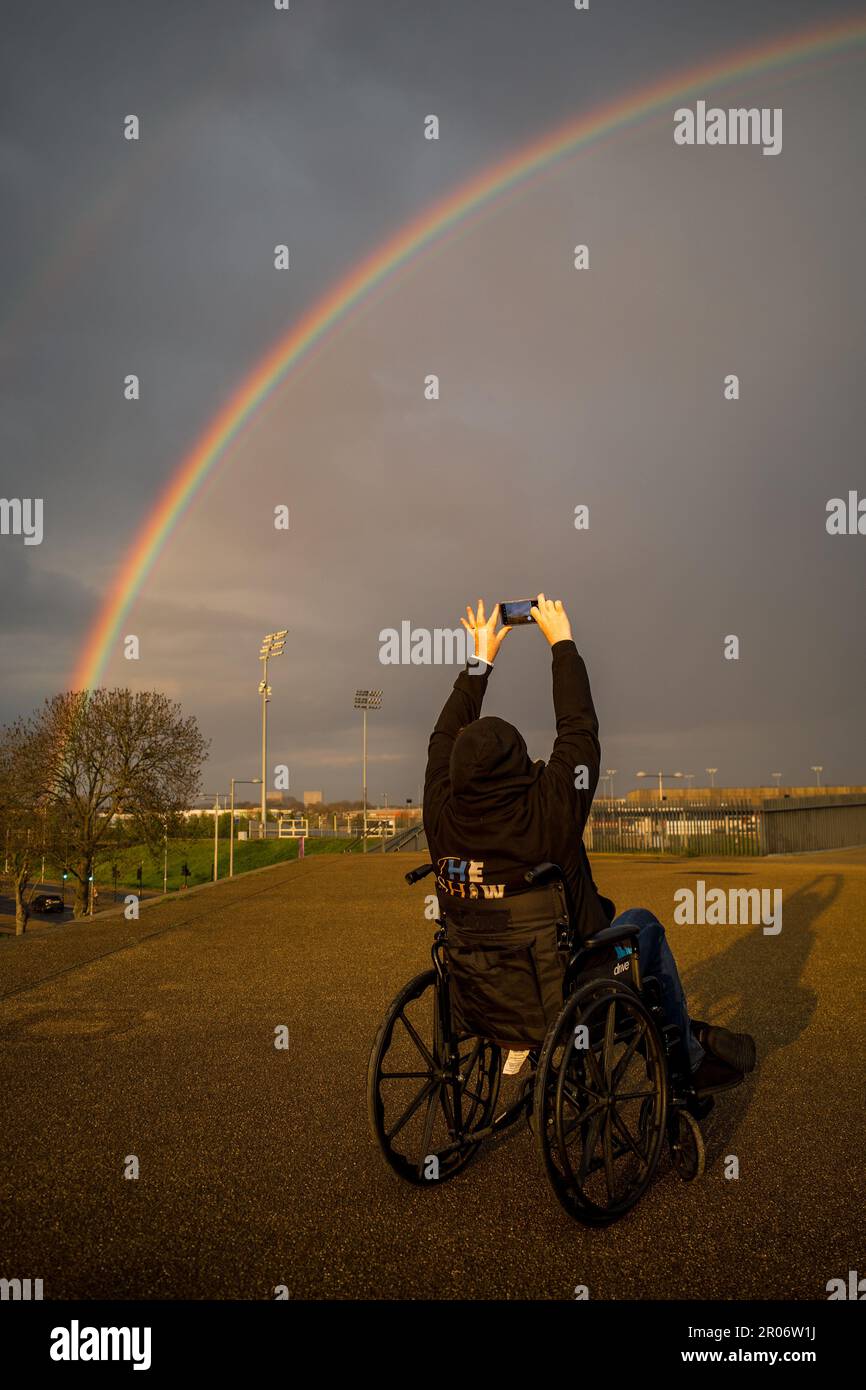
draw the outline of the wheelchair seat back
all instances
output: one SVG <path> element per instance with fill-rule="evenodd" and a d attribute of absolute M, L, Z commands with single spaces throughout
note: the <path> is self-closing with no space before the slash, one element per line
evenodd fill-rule
<path fill-rule="evenodd" d="M 503 1044 L 541 1045 L 550 1023 L 557 1017 L 563 1005 L 563 984 L 570 954 L 570 926 L 563 884 L 556 881 L 501 900 L 449 900 L 442 910 L 446 926 L 445 948 L 450 972 L 452 1021 L 458 1034 L 483 1036 Z"/>
<path fill-rule="evenodd" d="M 442 912 L 446 927 L 445 948 L 450 972 L 452 1021 L 458 1034 L 486 1037 L 505 1045 L 541 1046 L 551 1023 L 558 1017 L 567 994 L 595 979 L 614 979 L 639 990 L 638 964 L 632 939 L 587 948 L 575 942 L 563 883 L 554 881 L 501 900 L 450 899 Z"/>

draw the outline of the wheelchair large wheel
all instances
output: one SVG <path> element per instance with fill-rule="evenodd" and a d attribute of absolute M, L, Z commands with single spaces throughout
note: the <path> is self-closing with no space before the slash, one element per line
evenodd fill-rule
<path fill-rule="evenodd" d="M 668 1100 L 667 1070 L 662 1039 L 648 1010 L 636 993 L 614 980 L 597 980 L 577 990 L 547 1034 L 538 1067 L 534 1101 L 537 1141 L 548 1180 L 560 1204 L 576 1221 L 599 1227 L 619 1219 L 636 1204 L 653 1179 L 665 1141 Z"/>
<path fill-rule="evenodd" d="M 371 1128 L 387 1162 L 403 1179 L 420 1186 L 433 1186 L 456 1175 L 477 1153 L 479 1145 L 473 1134 L 491 1124 L 499 1090 L 501 1069 L 501 1050 L 492 1042 L 477 1038 L 448 1039 L 440 1019 L 436 971 L 430 969 L 407 984 L 390 1005 L 374 1043 L 368 1069 L 368 1112 Z"/>

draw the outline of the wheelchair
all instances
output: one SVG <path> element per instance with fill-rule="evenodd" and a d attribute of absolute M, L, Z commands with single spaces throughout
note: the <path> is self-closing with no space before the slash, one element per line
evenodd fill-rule
<path fill-rule="evenodd" d="M 389 1006 L 372 1047 L 367 1076 L 368 1115 L 372 1133 L 390 1167 L 407 1183 L 430 1188 L 459 1174 L 480 1152 L 485 1143 L 523 1120 L 529 1123 L 549 1186 L 568 1215 L 588 1227 L 605 1226 L 623 1217 L 650 1188 L 667 1141 L 674 1170 L 683 1181 L 693 1181 L 705 1171 L 705 1150 L 699 1123 L 714 1106 L 714 1095 L 695 1090 L 680 1029 L 665 1023 L 658 980 L 641 977 L 635 925 L 611 926 L 582 941 L 577 937 L 565 875 L 557 864 L 543 863 L 526 873 L 527 891 L 501 900 L 454 898 L 440 905 L 432 951 L 432 966 L 407 983 Z M 504 1048 L 528 1052 L 528 1074 L 517 1079 L 516 1097 L 499 1109 Z M 410 886 L 435 870 L 430 863 L 405 874 Z M 732 1072 L 732 1086 L 745 1078 Z"/>

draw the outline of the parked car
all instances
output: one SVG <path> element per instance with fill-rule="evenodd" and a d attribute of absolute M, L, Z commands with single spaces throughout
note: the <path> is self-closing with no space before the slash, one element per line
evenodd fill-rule
<path fill-rule="evenodd" d="M 63 912 L 64 906 L 62 896 L 55 893 L 40 893 L 35 895 L 31 903 L 31 911 L 35 913 L 40 913 Z"/>

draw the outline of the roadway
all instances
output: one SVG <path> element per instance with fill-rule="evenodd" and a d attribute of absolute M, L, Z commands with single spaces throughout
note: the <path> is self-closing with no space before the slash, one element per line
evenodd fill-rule
<path fill-rule="evenodd" d="M 385 1167 L 367 1130 L 364 1089 L 367 1054 L 386 1003 L 401 984 L 427 964 L 432 925 L 424 917 L 425 882 L 409 890 L 401 878 L 415 854 L 313 857 L 149 904 L 135 923 L 112 913 L 0 941 L 0 1085 L 4 1099 L 0 1276 L 43 1278 L 46 1298 L 268 1298 L 284 1283 L 292 1298 L 571 1298 L 576 1285 L 587 1285 L 592 1299 L 749 1298 L 824 1299 L 827 1280 L 864 1267 L 862 994 L 866 949 L 866 850 L 781 860 L 656 861 L 596 856 L 598 886 L 621 906 L 643 903 L 670 924 L 674 890 L 704 878 L 711 886 L 782 887 L 785 923 L 776 937 L 745 927 L 671 926 L 669 932 L 694 1013 L 756 1034 L 760 1068 L 744 1086 L 722 1098 L 704 1127 L 709 1159 L 706 1176 L 691 1187 L 679 1182 L 665 1159 L 657 1181 L 635 1212 L 614 1228 L 593 1233 L 570 1223 L 546 1186 L 529 1132 L 522 1127 L 448 1185 L 422 1190 L 407 1188 Z M 738 1155 L 740 1179 L 724 1178 L 724 1157 Z M 130 1154 L 141 1163 L 137 1180 L 122 1176 Z M 278 1025 L 289 1029 L 288 1050 L 273 1047 Z"/>

